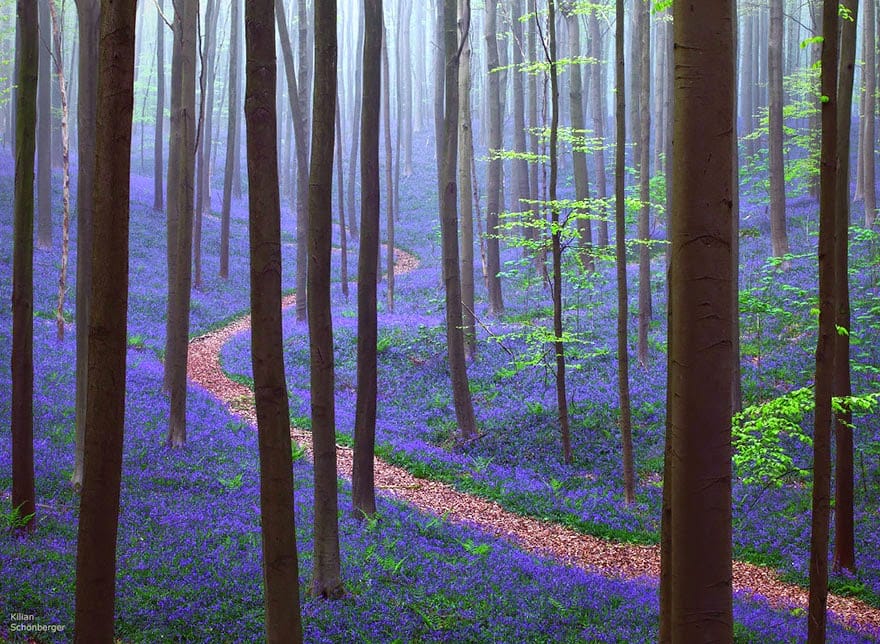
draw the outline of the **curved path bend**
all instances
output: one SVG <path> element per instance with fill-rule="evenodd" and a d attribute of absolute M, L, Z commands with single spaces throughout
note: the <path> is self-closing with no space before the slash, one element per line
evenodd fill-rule
<path fill-rule="evenodd" d="M 446 516 L 458 522 L 471 524 L 514 543 L 525 550 L 611 577 L 634 578 L 660 578 L 660 546 L 645 546 L 611 542 L 577 532 L 557 524 L 515 514 L 492 502 L 458 491 L 443 483 L 417 478 L 402 468 L 375 459 L 375 484 L 378 491 L 402 500 L 428 513 Z M 230 410 L 256 426 L 253 390 L 229 379 L 220 365 L 221 348 L 237 334 L 248 329 L 251 323 L 250 315 L 245 315 L 216 330 L 193 339 L 189 346 L 188 369 L 189 378 L 206 389 L 227 405 Z M 734 589 L 763 597 L 773 606 L 806 609 L 809 601 L 806 589 L 780 581 L 773 569 L 734 561 Z M 829 595 L 828 604 L 832 619 L 859 630 L 863 627 L 880 630 L 880 610 L 852 598 Z M 420 262 L 414 255 L 395 248 L 395 275 L 401 275 L 416 268 Z M 352 469 L 352 450 L 337 445 L 338 474 L 350 480 Z M 311 433 L 291 426 L 291 437 L 304 447 L 311 458 Z M 296 303 L 293 295 L 283 298 L 282 305 L 286 309 Z"/>

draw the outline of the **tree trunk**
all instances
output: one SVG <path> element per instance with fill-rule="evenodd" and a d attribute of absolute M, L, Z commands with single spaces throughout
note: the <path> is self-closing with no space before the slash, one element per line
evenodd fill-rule
<path fill-rule="evenodd" d="M 399 0 L 398 9 L 399 18 L 398 31 L 397 67 L 399 76 L 398 86 L 399 92 L 398 100 L 400 113 L 398 120 L 402 121 L 401 128 L 401 135 L 403 151 L 403 174 L 405 178 L 411 176 L 413 171 L 412 164 L 413 101 L 412 82 L 412 68 L 410 39 L 411 29 L 412 0 Z"/>
<path fill-rule="evenodd" d="M 769 163 L 771 243 L 773 257 L 781 257 L 789 252 L 789 246 L 786 227 L 785 200 L 785 183 L 783 153 L 783 102 L 782 63 L 783 15 L 782 0 L 770 0 L 770 22 L 768 48 L 769 110 L 769 141 L 768 145 Z"/>
<path fill-rule="evenodd" d="M 82 487 L 85 434 L 88 355 L 89 298 L 91 286 L 91 264 L 93 196 L 95 172 L 95 145 L 96 133 L 98 45 L 100 12 L 99 0 L 77 0 L 79 39 L 79 51 L 78 72 L 80 88 L 78 92 L 77 125 L 78 156 L 77 211 L 76 318 L 76 391 L 75 395 L 76 419 L 74 470 L 71 481 L 75 490 L 79 491 Z"/>
<path fill-rule="evenodd" d="M 875 153 L 876 138 L 875 129 L 877 74 L 876 51 L 876 36 L 875 28 L 880 29 L 880 24 L 874 25 L 877 18 L 875 3 L 869 0 L 865 3 L 864 28 L 864 37 L 865 49 L 863 73 L 865 93 L 865 100 L 862 154 L 863 200 L 865 211 L 865 227 L 872 227 L 876 218 L 877 208 Z"/>
<path fill-rule="evenodd" d="M 193 259 L 194 269 L 193 283 L 195 288 L 201 288 L 202 262 L 201 257 L 202 223 L 203 214 L 211 214 L 211 156 L 212 144 L 216 46 L 216 34 L 219 10 L 219 6 L 216 0 L 208 0 L 206 9 L 204 46 L 202 56 L 201 86 L 200 91 L 201 110 L 197 137 L 199 146 L 196 203 L 194 214 L 193 241 L 194 255 Z"/>
<path fill-rule="evenodd" d="M 275 44 L 272 0 L 246 0 L 245 7 L 246 74 L 245 110 L 249 196 L 250 273 L 252 324 L 251 341 L 260 466 L 260 505 L 266 638 L 267 642 L 302 642 L 291 450 L 287 390 L 284 371 L 281 302 L 282 266 L 280 235 L 280 197 L 278 189 Z"/>
<path fill-rule="evenodd" d="M 476 436 L 477 432 L 473 406 L 469 388 L 462 325 L 462 301 L 459 269 L 460 263 L 458 243 L 457 189 L 456 181 L 459 101 L 458 88 L 459 62 L 459 44 L 456 27 L 457 3 L 453 0 L 443 0 L 442 17 L 445 69 L 443 84 L 435 88 L 436 93 L 445 93 L 443 120 L 442 157 L 440 172 L 440 217 L 443 277 L 445 288 L 447 352 L 456 418 L 462 439 L 468 440 Z"/>
<path fill-rule="evenodd" d="M 166 26 L 162 15 L 164 11 L 164 0 L 157 0 L 157 34 L 156 38 L 157 58 L 157 88 L 154 139 L 154 197 L 153 208 L 157 211 L 162 211 L 164 207 L 164 188 L 163 183 L 164 159 L 164 142 L 165 76 L 165 48 L 164 37 Z M 82 33 L 79 38 L 81 43 L 84 36 Z M 79 161 L 82 163 L 82 156 Z"/>
<path fill-rule="evenodd" d="M 34 3 L 18 2 L 17 7 L 17 32 L 21 34 L 17 56 L 18 66 L 16 101 L 16 150 L 14 192 L 14 217 L 11 374 L 12 378 L 11 428 L 12 446 L 12 512 L 22 520 L 21 527 L 29 531 L 34 530 L 35 500 L 33 431 L 33 289 L 34 165 L 39 73 L 39 37 L 38 14 Z"/>
<path fill-rule="evenodd" d="M 314 80 L 313 119 L 308 201 L 309 228 L 308 301 L 312 430 L 314 455 L 315 515 L 314 554 L 312 593 L 316 596 L 335 599 L 344 594 L 340 573 L 340 559 L 338 525 L 337 475 L 335 432 L 333 338 L 330 291 L 330 275 L 332 228 L 332 183 L 336 89 L 337 32 L 335 3 L 324 2 L 315 4 L 315 58 L 323 63 L 316 68 Z"/>
<path fill-rule="evenodd" d="M 349 222 L 349 230 L 351 234 L 359 234 L 355 209 L 356 175 L 360 132 L 357 126 L 361 121 L 362 87 L 360 83 L 355 82 L 355 92 L 353 108 L 354 112 L 352 122 L 352 132 L 348 171 L 348 183 L 349 189 L 347 207 Z M 362 51 L 364 46 L 364 30 L 363 21 L 358 20 L 358 40 L 357 51 Z"/>
<path fill-rule="evenodd" d="M 609 243 L 606 199 L 607 199 L 607 183 L 604 146 L 605 138 L 605 79 L 603 71 L 601 33 L 599 23 L 598 11 L 594 10 L 589 15 L 590 53 L 591 57 L 598 61 L 590 66 L 592 77 L 590 88 L 593 121 L 595 134 L 599 144 L 594 154 L 596 170 L 597 199 L 599 203 L 598 238 L 598 245 L 604 247 Z"/>
<path fill-rule="evenodd" d="M 675 54 L 675 165 L 673 171 L 673 244 L 670 280 L 670 379 L 671 453 L 671 557 L 668 570 L 671 577 L 671 641 L 733 641 L 731 494 L 731 389 L 732 347 L 731 238 L 735 74 L 733 5 L 729 0 L 712 3 L 674 4 Z"/>
<path fill-rule="evenodd" d="M 357 387 L 352 484 L 353 510 L 356 517 L 371 516 L 376 512 L 373 467 L 376 419 L 377 389 L 377 272 L 379 248 L 380 211 L 379 128 L 381 88 L 382 22 L 382 0 L 364 0 L 364 46 L 361 59 L 363 72 L 362 80 L 361 133 L 361 210 L 360 247 L 358 261 L 358 288 Z"/>
<path fill-rule="evenodd" d="M 489 0 L 486 4 L 485 38 L 487 45 L 487 104 L 489 116 L 489 159 L 488 166 L 486 228 L 488 298 L 491 312 L 496 315 L 500 315 L 504 309 L 500 277 L 500 249 L 498 237 L 499 231 L 499 214 L 500 210 L 502 161 L 500 155 L 503 145 L 501 125 L 500 79 L 496 70 L 499 66 L 499 59 L 497 39 L 497 0 Z"/>
<path fill-rule="evenodd" d="M 850 215 L 850 171 L 850 141 L 857 27 L 858 0 L 844 0 L 843 5 L 852 11 L 853 20 L 844 20 L 841 25 L 838 84 L 837 133 L 837 151 L 838 167 L 835 191 L 835 248 L 834 285 L 836 324 L 837 329 L 845 329 L 844 333 L 838 332 L 834 345 L 834 370 L 832 395 L 836 397 L 850 397 L 852 393 L 849 332 L 851 328 L 850 317 L 848 239 Z M 837 413 L 834 431 L 835 440 L 834 569 L 855 571 L 855 561 L 853 501 L 854 476 L 853 461 L 853 430 L 851 409 L 845 403 L 842 412 Z M 866 4 L 870 4 L 875 0 L 868 0 Z"/>
<path fill-rule="evenodd" d="M 533 253 L 537 271 L 542 275 L 546 275 L 546 268 L 542 260 L 542 253 L 538 251 L 536 247 L 542 235 L 540 223 L 542 216 L 538 202 L 539 189 L 538 176 L 538 163 L 530 163 L 529 168 L 529 191 L 532 200 L 531 209 L 525 230 L 525 237 L 532 243 L 525 246 L 527 253 Z M 538 120 L 538 86 L 536 74 L 529 74 L 528 81 L 528 118 L 530 129 L 528 140 L 528 151 L 531 155 L 537 157 L 539 150 L 538 128 L 543 127 L 543 123 Z M 528 54 L 531 60 L 537 60 L 537 20 L 530 20 L 527 37 Z M 533 14 L 537 14 L 537 0 L 528 0 L 528 11 Z"/>
<path fill-rule="evenodd" d="M 340 105 L 341 99 L 336 101 L 335 115 L 336 133 L 335 131 L 336 154 L 338 193 L 337 193 L 339 213 L 340 241 L 341 252 L 340 271 L 341 291 L 347 302 L 349 296 L 348 271 L 348 254 L 345 212 L 345 200 L 343 164 L 342 160 L 343 154 L 343 148 L 342 144 L 343 136 Z"/>
<path fill-rule="evenodd" d="M 835 326 L 835 211 L 838 170 L 837 148 L 838 72 L 839 43 L 838 36 L 838 3 L 831 0 L 823 0 L 823 26 L 821 94 L 829 99 L 821 103 L 822 135 L 820 173 L 820 198 L 818 263 L 819 267 L 819 333 L 816 350 L 815 399 L 815 426 L 814 430 L 812 510 L 809 577 L 808 642 L 815 644 L 825 641 L 828 582 L 828 558 L 831 482 L 831 435 L 835 345 L 837 333 Z"/>
<path fill-rule="evenodd" d="M 637 154 L 639 158 L 638 167 L 640 194 L 640 207 L 638 220 L 639 252 L 639 312 L 637 356 L 640 364 L 646 367 L 648 359 L 648 332 L 652 313 L 650 283 L 650 206 L 650 75 L 650 7 L 647 0 L 637 0 L 637 11 L 641 14 L 638 21 L 639 29 L 639 86 L 640 96 L 638 101 L 639 109 L 638 147 Z"/>
<path fill-rule="evenodd" d="M 387 286 L 386 291 L 388 312 L 393 314 L 394 306 L 394 266 L 394 212 L 397 205 L 394 196 L 394 160 L 392 156 L 391 119 L 390 99 L 391 83 L 390 66 L 387 43 L 387 32 L 383 22 L 382 71 L 383 76 L 386 80 L 382 87 L 382 103 L 385 155 L 386 222 L 386 269 Z M 381 265 L 377 277 L 381 280 Z"/>
<path fill-rule="evenodd" d="M 592 248 L 593 244 L 592 233 L 592 226 L 586 204 L 589 199 L 589 184 L 585 149 L 586 136 L 582 82 L 583 71 L 580 62 L 569 65 L 569 85 L 570 101 L 569 107 L 573 139 L 572 144 L 572 160 L 575 188 L 575 198 L 585 205 L 574 209 L 573 214 L 577 219 L 577 227 L 579 232 L 580 262 L 583 270 L 592 273 L 595 269 Z M 568 31 L 569 58 L 574 59 L 581 55 L 579 15 L 572 10 L 565 14 Z"/>
<path fill-rule="evenodd" d="M 471 165 L 473 154 L 473 137 L 471 115 L 470 88 L 470 75 L 471 53 L 469 32 L 470 12 L 465 0 L 459 0 L 458 11 L 460 30 L 460 36 L 463 40 L 459 65 L 458 90 L 459 95 L 458 172 L 459 198 L 461 215 L 460 228 L 460 261 L 463 314 L 462 321 L 466 358 L 472 360 L 476 353 L 474 270 L 473 210 L 472 203 L 473 183 L 471 173 Z"/>
<path fill-rule="evenodd" d="M 39 10 L 39 68 L 37 84 L 37 247 L 44 250 L 52 248 L 52 189 L 51 184 L 52 144 L 51 57 L 51 53 L 48 48 L 49 36 L 51 32 L 49 8 L 48 4 L 50 0 L 36 0 Z"/>
<path fill-rule="evenodd" d="M 180 15 L 175 14 L 174 57 L 180 66 L 178 91 L 180 95 L 176 125 L 178 129 L 172 135 L 172 144 L 178 148 L 179 167 L 172 186 L 176 193 L 177 226 L 175 244 L 175 264 L 174 277 L 177 286 L 173 294 L 169 296 L 169 336 L 167 340 L 166 370 L 169 374 L 170 410 L 167 443 L 172 448 L 182 447 L 186 441 L 187 363 L 190 314 L 190 298 L 192 279 L 192 262 L 193 194 L 195 174 L 195 131 L 196 25 L 198 13 L 198 0 L 179 0 Z"/>
<path fill-rule="evenodd" d="M 625 503 L 630 506 L 634 501 L 633 449 L 632 443 L 630 391 L 629 384 L 628 314 L 628 293 L 626 267 L 625 187 L 626 165 L 626 120 L 623 0 L 618 0 L 615 38 L 616 134 L 615 171 L 615 236 L 617 292 L 618 304 L 617 329 L 618 385 L 620 412 L 620 424 L 624 479 L 623 483 Z"/>
<path fill-rule="evenodd" d="M 513 150 L 520 155 L 526 155 L 525 87 L 523 66 L 526 43 L 524 39 L 523 24 L 520 19 L 524 12 L 522 0 L 513 0 L 511 8 L 512 18 L 511 25 L 513 37 L 512 75 L 513 95 Z M 524 157 L 512 160 L 512 190 L 514 197 L 513 210 L 523 212 L 521 218 L 527 226 L 531 208 L 530 201 L 529 166 L 528 161 Z"/>
<path fill-rule="evenodd" d="M 239 121 L 242 107 L 239 98 L 239 80 L 241 12 L 241 0 L 231 0 L 230 51 L 229 49 L 228 114 L 223 199 L 221 215 L 220 258 L 219 276 L 223 279 L 229 279 L 229 246 L 231 215 L 231 203 L 236 160 L 239 153 Z"/>
<path fill-rule="evenodd" d="M 95 45 L 99 52 L 97 96 L 93 217 L 92 277 L 89 303 L 88 374 L 84 474 L 79 513 L 77 548 L 74 640 L 79 644 L 114 641 L 116 553 L 125 412 L 129 241 L 130 162 L 133 107 L 136 0 L 103 3 L 100 20 L 100 36 Z"/>

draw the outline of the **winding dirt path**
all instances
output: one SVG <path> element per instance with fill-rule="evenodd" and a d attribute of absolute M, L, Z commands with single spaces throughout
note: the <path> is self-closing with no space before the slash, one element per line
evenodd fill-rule
<path fill-rule="evenodd" d="M 511 513 L 493 502 L 459 492 L 445 484 L 415 477 L 405 470 L 375 459 L 375 483 L 378 490 L 402 500 L 423 511 L 475 526 L 514 543 L 530 552 L 550 556 L 578 567 L 612 577 L 633 578 L 645 577 L 660 578 L 660 547 L 615 543 L 579 533 L 557 524 Z M 189 347 L 188 375 L 192 381 L 202 386 L 226 404 L 230 410 L 256 425 L 253 393 L 248 387 L 232 381 L 224 374 L 220 362 L 220 350 L 234 336 L 250 327 L 250 316 L 246 315 L 219 329 L 192 340 Z M 805 589 L 781 581 L 772 569 L 734 561 L 734 589 L 762 596 L 773 606 L 806 609 L 809 595 Z M 851 598 L 829 595 L 828 604 L 832 619 L 859 630 L 880 628 L 880 610 Z M 418 267 L 418 258 L 404 251 L 395 248 L 395 274 L 400 275 Z M 352 469 L 352 450 L 337 445 L 338 474 L 350 480 Z M 290 435 L 311 454 L 311 433 L 292 426 Z M 287 296 L 281 304 L 286 308 L 296 303 L 294 296 Z"/>

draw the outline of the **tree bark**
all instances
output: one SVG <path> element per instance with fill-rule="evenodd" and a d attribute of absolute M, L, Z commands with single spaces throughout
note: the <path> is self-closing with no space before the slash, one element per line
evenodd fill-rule
<path fill-rule="evenodd" d="M 78 69 L 79 83 L 77 116 L 78 166 L 77 193 L 77 253 L 76 276 L 76 390 L 75 394 L 76 418 L 74 470 L 71 481 L 75 491 L 79 491 L 82 487 L 86 418 L 86 405 L 88 362 L 88 317 L 91 280 L 92 216 L 94 206 L 95 152 L 97 105 L 97 73 L 99 52 L 98 47 L 100 12 L 99 0 L 77 0 L 79 38 Z"/>
<path fill-rule="evenodd" d="M 609 242 L 606 198 L 607 200 L 607 183 L 604 146 L 605 138 L 605 80 L 602 61 L 603 52 L 599 22 L 598 12 L 594 9 L 589 15 L 590 55 L 596 62 L 590 66 L 592 77 L 590 85 L 591 106 L 595 135 L 599 144 L 594 154 L 596 173 L 597 199 L 599 203 L 598 238 L 598 246 L 606 247 Z"/>
<path fill-rule="evenodd" d="M 877 208 L 875 153 L 876 138 L 875 121 L 877 103 L 876 98 L 877 81 L 876 36 L 875 28 L 880 28 L 880 25 L 875 25 L 877 15 L 875 3 L 869 0 L 865 3 L 864 28 L 864 38 L 865 48 L 863 74 L 865 94 L 865 101 L 862 155 L 863 197 L 865 213 L 865 227 L 873 227 L 876 218 Z"/>
<path fill-rule="evenodd" d="M 330 290 L 330 274 L 332 231 L 332 183 L 337 71 L 336 7 L 334 1 L 315 3 L 315 60 L 321 60 L 314 77 L 313 118 L 308 204 L 309 226 L 308 316 L 309 320 L 311 403 L 314 461 L 315 526 L 312 592 L 315 596 L 336 599 L 345 594 L 341 579 L 338 521 L 337 474 L 335 431 L 333 337 Z"/>
<path fill-rule="evenodd" d="M 280 236 L 280 198 L 278 185 L 275 45 L 272 0 L 245 0 L 246 80 L 245 109 L 249 203 L 250 270 L 252 323 L 251 340 L 260 465 L 260 503 L 266 636 L 267 642 L 302 642 L 291 449 L 288 402 L 284 370 L 281 304 L 282 262 Z"/>
<path fill-rule="evenodd" d="M 157 31 L 156 40 L 157 62 L 156 106 L 154 140 L 154 196 L 153 209 L 161 212 L 164 208 L 164 187 L 163 182 L 164 160 L 164 142 L 165 76 L 165 47 L 164 36 L 166 27 L 163 16 L 164 10 L 164 0 L 157 0 Z M 80 33 L 80 43 L 87 34 Z"/>
<path fill-rule="evenodd" d="M 627 285 L 625 229 L 626 122 L 623 0 L 618 0 L 616 9 L 615 62 L 616 73 L 615 77 L 616 95 L 615 105 L 616 135 L 615 170 L 615 241 L 618 308 L 617 324 L 618 385 L 620 412 L 619 424 L 620 428 L 624 477 L 623 483 L 625 503 L 630 506 L 634 501 L 634 485 L 629 374 L 628 323 L 628 289 Z"/>
<path fill-rule="evenodd" d="M 410 42 L 411 28 L 412 0 L 399 0 L 398 9 L 399 16 L 398 33 L 398 46 L 397 55 L 399 75 L 398 87 L 399 91 L 399 105 L 401 125 L 401 134 L 403 153 L 403 174 L 405 178 L 411 176 L 413 171 L 412 162 L 413 107 L 411 47 Z"/>
<path fill-rule="evenodd" d="M 351 144 L 348 171 L 348 182 L 349 190 L 346 210 L 348 211 L 350 233 L 355 235 L 359 233 L 355 210 L 356 174 L 360 136 L 359 128 L 355 125 L 361 123 L 362 85 L 356 81 L 353 111 Z M 362 21 L 358 21 L 358 40 L 357 51 L 362 51 L 364 46 L 364 26 Z"/>
<path fill-rule="evenodd" d="M 467 440 L 476 436 L 477 432 L 473 406 L 468 383 L 462 322 L 461 287 L 459 271 L 460 261 L 458 243 L 457 187 L 456 183 L 459 100 L 458 89 L 459 61 L 459 44 L 456 27 L 457 4 L 455 0 L 443 0 L 442 17 L 445 69 L 443 84 L 435 89 L 438 93 L 445 93 L 443 116 L 442 161 L 440 171 L 440 218 L 443 276 L 445 289 L 447 351 L 456 417 L 462 439 Z"/>
<path fill-rule="evenodd" d="M 769 112 L 769 140 L 768 144 L 769 164 L 771 243 L 773 257 L 782 257 L 790 251 L 786 227 L 785 200 L 785 183 L 783 153 L 783 105 L 782 66 L 783 13 L 782 0 L 770 0 L 770 22 L 768 46 Z"/>
<path fill-rule="evenodd" d="M 339 212 L 340 242 L 341 257 L 340 264 L 340 277 L 342 293 L 347 302 L 349 296 L 348 259 L 348 252 L 345 213 L 345 200 L 343 164 L 343 148 L 342 144 L 343 134 L 340 104 L 342 98 L 337 96 L 335 121 L 336 127 L 335 135 L 336 147 L 336 160 L 337 168 L 336 173 L 338 188 L 337 196 Z"/>
<path fill-rule="evenodd" d="M 190 316 L 190 301 L 192 278 L 193 217 L 195 172 L 196 105 L 195 100 L 196 65 L 196 25 L 198 13 L 198 0 L 179 0 L 180 15 L 175 15 L 174 51 L 173 58 L 178 60 L 180 99 L 176 123 L 178 128 L 172 137 L 172 144 L 178 148 L 178 172 L 174 177 L 175 203 L 177 222 L 174 260 L 175 264 L 174 277 L 176 288 L 169 296 L 169 336 L 167 340 L 166 370 L 169 374 L 170 410 L 167 441 L 169 447 L 178 448 L 186 444 L 187 363 Z"/>
<path fill-rule="evenodd" d="M 674 4 L 675 56 L 675 156 L 673 172 L 673 242 L 670 282 L 670 410 L 672 435 L 670 458 L 671 489 L 670 632 L 672 641 L 733 641 L 731 495 L 731 405 L 732 331 L 731 254 L 734 109 L 734 38 L 733 5 L 729 0 L 712 3 Z"/>
<path fill-rule="evenodd" d="M 357 386 L 352 483 L 353 510 L 356 517 L 373 516 L 376 510 L 373 466 L 376 422 L 377 377 L 377 272 L 379 249 L 380 205 L 379 156 L 379 126 L 381 93 L 382 17 L 382 0 L 364 0 L 364 46 L 362 55 L 361 162 L 361 210 L 360 247 L 358 261 L 358 291 Z"/>
<path fill-rule="evenodd" d="M 500 277 L 500 247 L 498 238 L 499 230 L 498 226 L 501 207 L 501 183 L 502 163 L 500 155 L 503 145 L 501 123 L 500 79 L 496 70 L 499 66 L 499 59 L 497 39 L 497 0 L 489 0 L 486 4 L 485 38 L 487 45 L 487 105 L 489 116 L 489 160 L 488 164 L 486 228 L 488 300 L 491 312 L 496 315 L 500 315 L 504 308 Z"/>
<path fill-rule="evenodd" d="M 474 259 L 473 208 L 472 203 L 473 183 L 471 173 L 471 166 L 473 155 L 473 137 L 471 116 L 470 83 L 471 48 L 469 35 L 464 32 L 470 21 L 470 8 L 466 0 L 459 0 L 458 9 L 460 39 L 464 39 L 459 64 L 458 91 L 459 95 L 458 172 L 459 199 L 461 216 L 460 227 L 460 242 L 461 286 L 463 310 L 462 324 L 463 328 L 466 358 L 472 360 L 476 353 L 474 274 Z"/>
<path fill-rule="evenodd" d="M 821 103 L 822 131 L 820 174 L 820 197 L 818 262 L 819 266 L 819 333 L 816 351 L 816 370 L 814 383 L 815 405 L 815 422 L 813 452 L 813 485 L 809 577 L 808 642 L 815 644 L 825 641 L 828 582 L 828 558 L 831 481 L 831 434 L 835 344 L 837 333 L 835 326 L 835 222 L 836 184 L 838 173 L 837 145 L 838 75 L 839 42 L 838 37 L 838 2 L 830 0 L 823 0 L 823 26 L 821 94 L 829 99 Z"/>
<path fill-rule="evenodd" d="M 844 20 L 841 25 L 838 82 L 837 135 L 837 154 L 838 164 L 835 203 L 835 265 L 834 284 L 836 328 L 846 330 L 842 333 L 838 332 L 835 342 L 833 387 L 832 396 L 849 397 L 852 393 L 849 332 L 851 328 L 850 318 L 848 238 L 850 215 L 850 181 L 850 139 L 858 8 L 859 0 L 845 0 L 842 4 L 852 11 L 853 20 Z M 854 484 L 852 411 L 845 403 L 842 412 L 837 413 L 834 430 L 835 442 L 834 569 L 855 571 L 855 559 L 853 502 Z M 867 0 L 868 5 L 875 0 Z"/>
<path fill-rule="evenodd" d="M 21 34 L 17 58 L 18 66 L 16 101 L 16 149 L 14 189 L 14 216 L 11 373 L 12 379 L 11 429 L 12 445 L 12 510 L 22 521 L 21 529 L 34 530 L 35 502 L 33 429 L 33 290 L 34 166 L 39 74 L 39 32 L 37 8 L 32 2 L 17 2 L 17 33 Z"/>
<path fill-rule="evenodd" d="M 133 107 L 136 0 L 102 3 L 100 21 L 97 100 L 96 107 L 95 174 L 92 220 L 93 241 L 91 258 L 92 276 L 89 304 L 88 373 L 84 474 L 79 514 L 77 549 L 74 641 L 80 644 L 114 641 L 116 552 L 125 411 L 129 248 L 130 159 Z"/>
<path fill-rule="evenodd" d="M 52 146 L 51 54 L 48 48 L 51 31 L 49 7 L 49 0 L 36 0 L 39 10 L 39 68 L 37 84 L 37 245 L 39 249 L 50 249 L 53 243 L 52 218 L 52 190 L 51 186 Z"/>
<path fill-rule="evenodd" d="M 231 216 L 231 203 L 236 160 L 238 156 L 240 136 L 239 123 L 242 106 L 239 97 L 239 80 L 241 13 L 241 0 L 231 0 L 230 48 L 229 53 L 228 114 L 224 176 L 224 184 L 221 220 L 219 275 L 222 279 L 229 279 L 229 247 Z"/>
<path fill-rule="evenodd" d="M 650 285 L 650 205 L 650 82 L 651 77 L 650 64 L 650 6 L 647 0 L 636 0 L 640 17 L 638 21 L 639 31 L 639 86 L 640 96 L 638 102 L 639 127 L 638 131 L 639 141 L 637 150 L 640 199 L 640 207 L 638 220 L 639 252 L 639 314 L 637 355 L 639 362 L 643 367 L 648 363 L 648 334 L 652 311 Z"/>
<path fill-rule="evenodd" d="M 387 31 L 383 23 L 382 74 L 386 80 L 382 87 L 382 105 L 385 152 L 385 182 L 386 204 L 386 301 L 388 313 L 393 313 L 394 309 L 395 264 L 394 257 L 394 214 L 397 204 L 394 193 L 394 160 L 392 154 L 391 119 L 391 104 L 390 100 L 391 84 L 390 65 L 387 42 Z M 381 265 L 378 276 L 381 281 Z"/>

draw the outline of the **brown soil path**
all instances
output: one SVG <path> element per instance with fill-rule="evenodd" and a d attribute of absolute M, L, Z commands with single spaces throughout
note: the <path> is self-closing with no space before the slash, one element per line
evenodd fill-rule
<path fill-rule="evenodd" d="M 473 525 L 513 542 L 529 552 L 550 556 L 573 565 L 608 576 L 630 578 L 647 577 L 658 578 L 660 570 L 659 547 L 614 543 L 579 533 L 557 524 L 515 514 L 505 510 L 495 503 L 457 491 L 445 484 L 415 477 L 405 470 L 375 459 L 375 483 L 378 490 L 402 500 L 423 511 Z M 246 315 L 224 327 L 194 339 L 190 343 L 188 369 L 189 377 L 228 405 L 231 410 L 256 425 L 253 392 L 247 387 L 232 381 L 223 373 L 219 358 L 221 349 L 232 337 L 250 327 L 250 316 Z M 808 596 L 805 589 L 781 581 L 772 569 L 734 561 L 734 589 L 763 596 L 774 606 L 806 609 Z M 828 606 L 834 620 L 856 627 L 860 625 L 880 629 L 880 610 L 851 598 L 829 595 Z M 418 259 L 406 252 L 395 249 L 395 274 L 402 274 L 418 267 Z M 349 448 L 337 446 L 338 475 L 351 479 L 352 453 Z M 290 435 L 311 454 L 311 433 L 292 426 Z M 295 297 L 289 296 L 282 301 L 284 308 L 294 305 Z"/>

